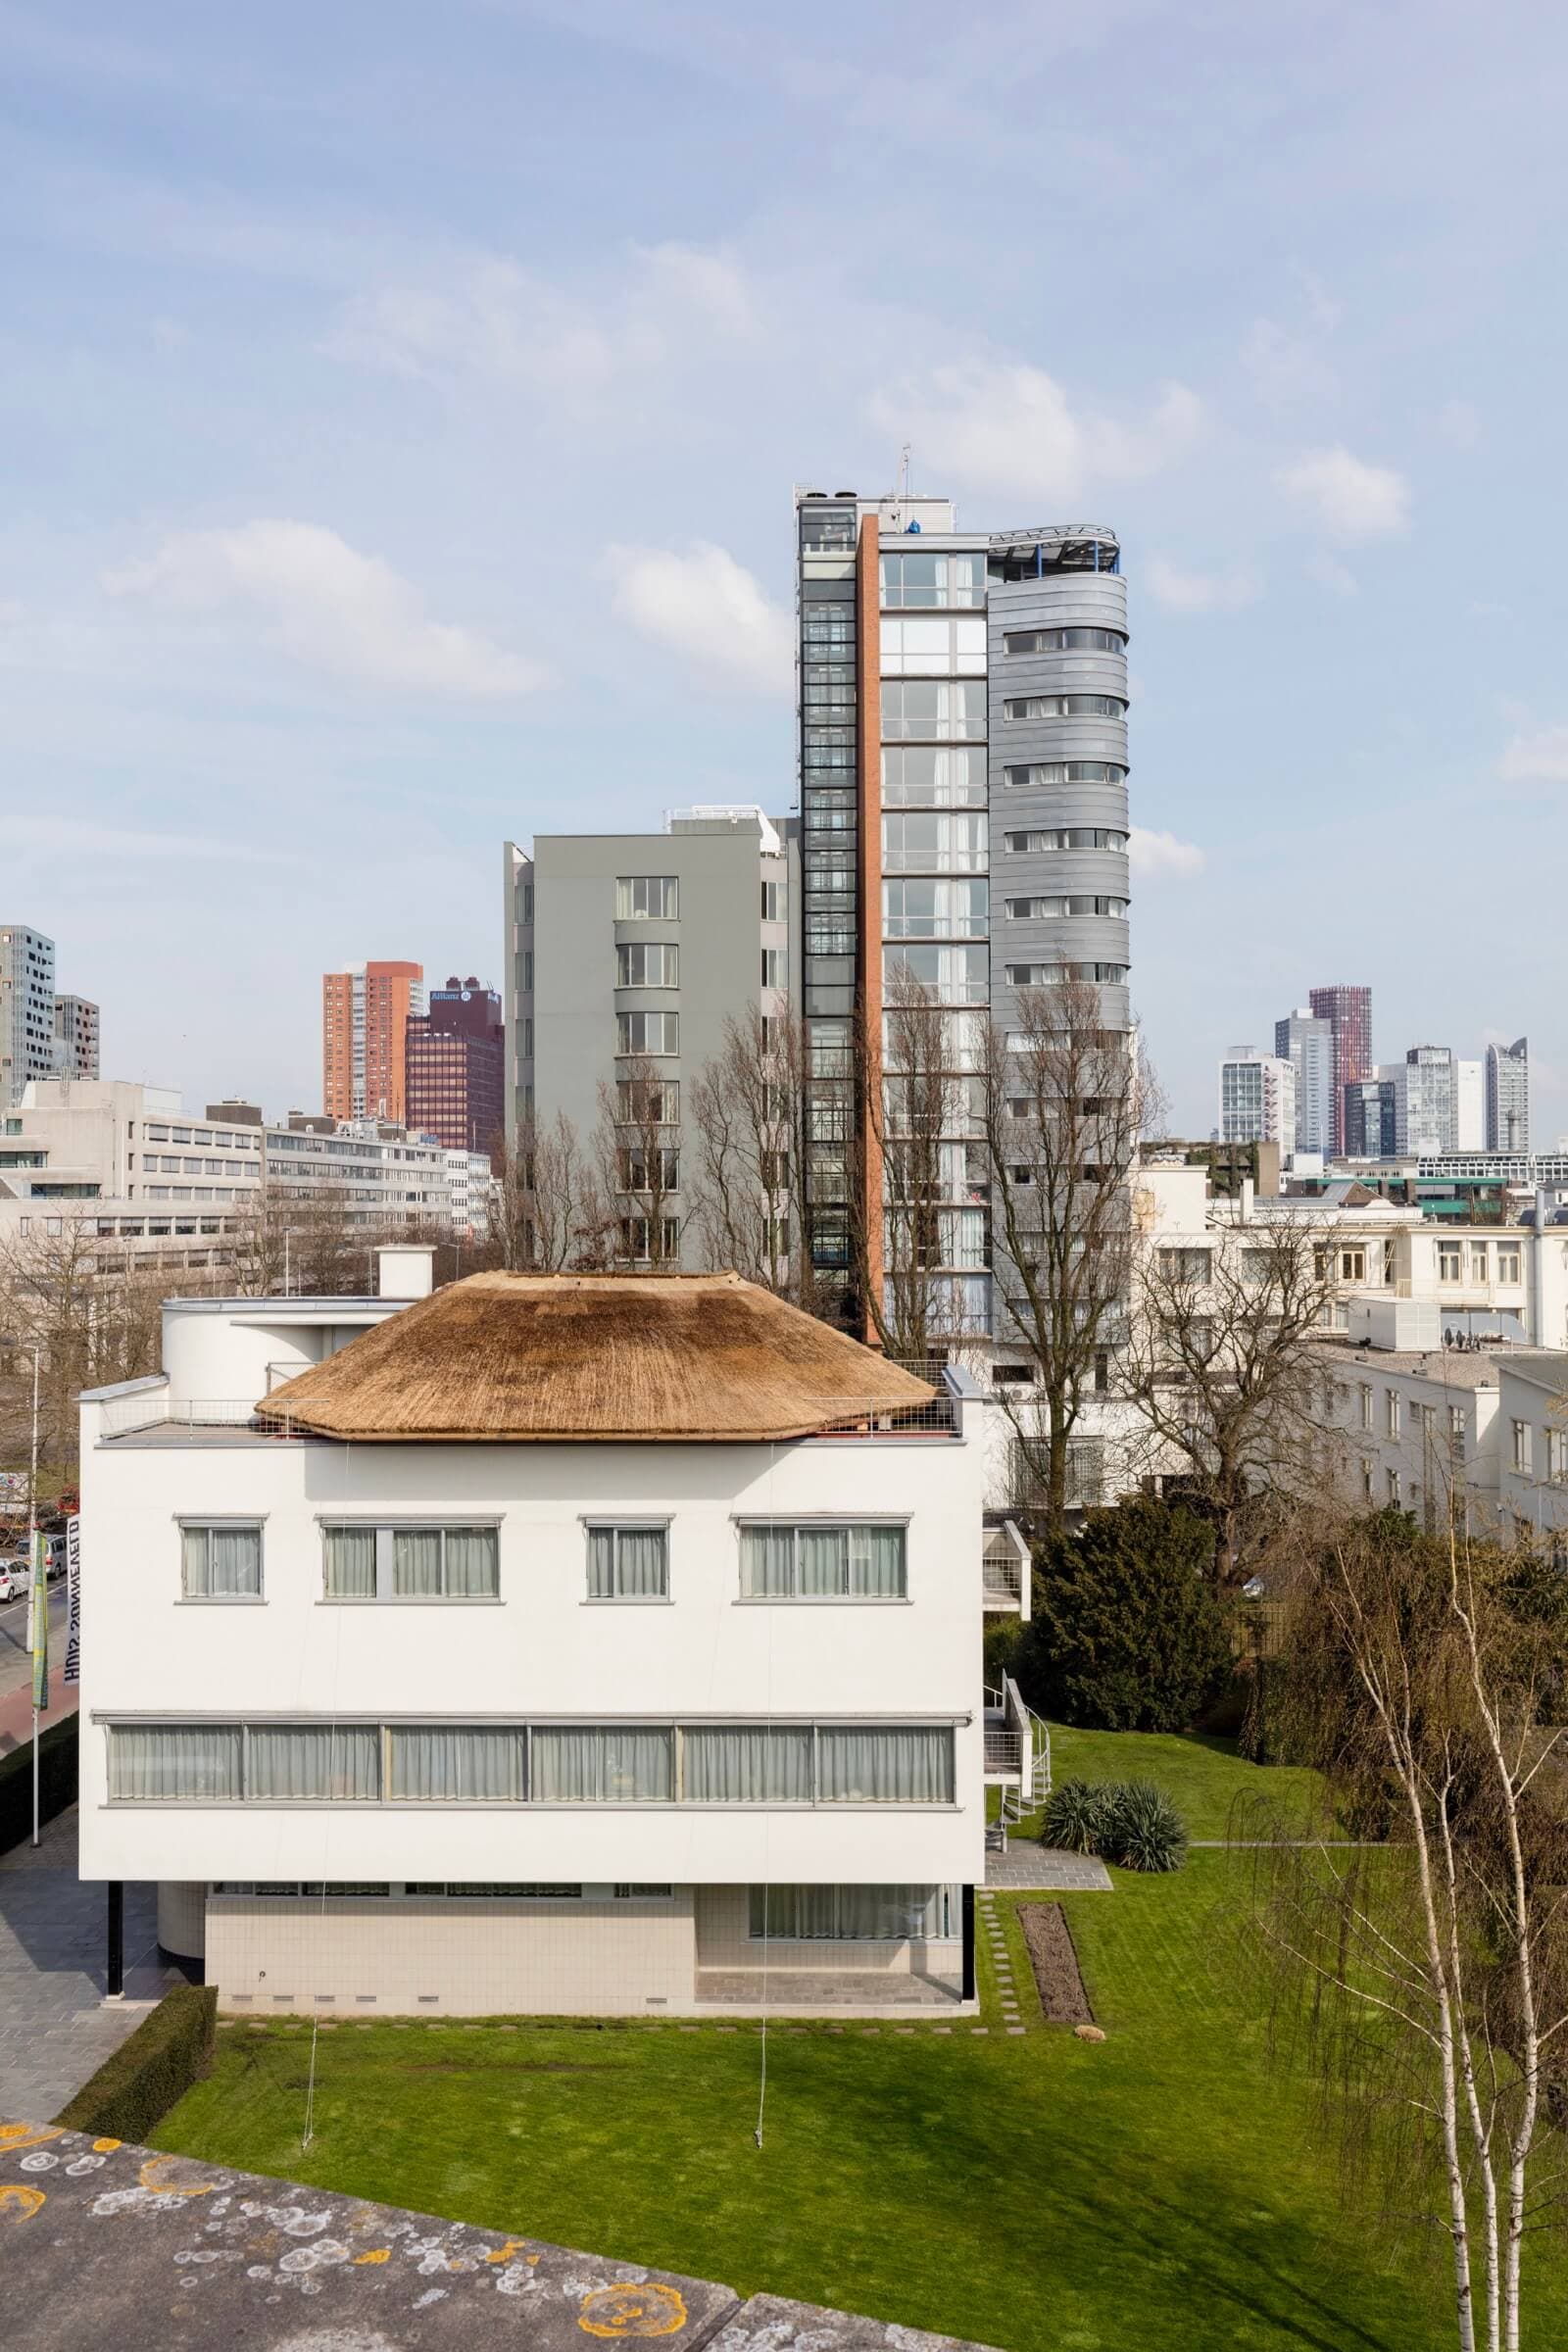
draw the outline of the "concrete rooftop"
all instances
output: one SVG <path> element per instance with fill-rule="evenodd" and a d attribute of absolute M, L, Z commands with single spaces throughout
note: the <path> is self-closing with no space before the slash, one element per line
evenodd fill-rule
<path fill-rule="evenodd" d="M 596 2341 L 659 2339 L 675 2352 L 982 2352 L 941 2336 L 763 2295 L 744 2303 L 727 2287 L 226 2169 L 45 2126 L 0 2123 L 0 2233 L 4 2342 L 67 2352 L 208 2352 L 216 2344 L 265 2352 L 476 2352 L 522 2345 L 538 2352 L 591 2352 Z"/>

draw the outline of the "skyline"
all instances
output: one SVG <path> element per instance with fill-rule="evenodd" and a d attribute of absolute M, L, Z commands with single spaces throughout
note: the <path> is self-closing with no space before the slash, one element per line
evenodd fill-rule
<path fill-rule="evenodd" d="M 10 742 L 5 913 L 55 936 L 74 989 L 105 1006 L 108 1073 L 308 1108 L 318 1091 L 320 972 L 373 955 L 500 982 L 503 841 L 568 829 L 654 829 L 670 805 L 792 799 L 790 485 L 885 490 L 910 441 L 915 490 L 954 495 L 966 527 L 1094 516 L 1120 534 L 1133 611 L 1134 1001 L 1179 1129 L 1209 1132 L 1214 1057 L 1337 976 L 1373 987 L 1379 1059 L 1430 1039 L 1468 1055 L 1528 1033 L 1537 1144 L 1568 1129 L 1557 916 L 1568 875 L 1550 795 L 1568 779 L 1568 722 L 1551 621 L 1561 502 L 1550 403 L 1564 330 L 1544 303 L 1564 206 L 1550 161 L 1568 33 L 1524 12 L 1210 9 L 1179 25 L 1137 4 L 1068 28 L 1010 7 L 956 39 L 934 8 L 799 11 L 786 30 L 684 7 L 462 5 L 435 26 L 411 5 L 313 15 L 291 1 L 244 25 L 184 5 L 4 10 L 11 165 L 7 521 L 0 528 L 0 659 Z M 915 345 L 952 354 L 911 378 Z"/>

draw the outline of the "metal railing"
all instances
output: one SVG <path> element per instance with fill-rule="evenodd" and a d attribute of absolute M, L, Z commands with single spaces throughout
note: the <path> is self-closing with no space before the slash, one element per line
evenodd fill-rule
<path fill-rule="evenodd" d="M 160 1392 L 109 1398 L 99 1407 L 101 1436 L 110 1439 L 164 1429 L 189 1432 L 194 1443 L 202 1432 L 240 1431 L 285 1440 L 311 1434 L 287 1415 L 259 1416 L 255 1399 L 175 1398 Z"/>

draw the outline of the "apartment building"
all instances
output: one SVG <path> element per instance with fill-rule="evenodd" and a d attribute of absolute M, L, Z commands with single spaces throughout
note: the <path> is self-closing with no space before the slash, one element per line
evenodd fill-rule
<path fill-rule="evenodd" d="M 52 940 L 24 925 L 0 923 L 0 1108 L 15 1102 L 30 1081 L 50 1075 L 55 1065 L 55 952 Z"/>
<path fill-rule="evenodd" d="M 160 1941 L 200 1964 L 229 2015 L 679 2014 L 963 2008 L 974 1994 L 973 1889 L 984 1874 L 987 1726 L 979 1678 L 984 1567 L 976 1411 L 737 1278 L 478 1276 L 392 1313 L 388 1300 L 171 1300 L 159 1376 L 82 1397 L 81 1876 L 160 1883 Z"/>
<path fill-rule="evenodd" d="M 1399 1153 L 1418 1156 L 1450 1152 L 1457 1148 L 1458 1091 L 1456 1058 L 1450 1048 L 1425 1045 L 1410 1048 L 1401 1062 L 1379 1066 L 1376 1076 L 1393 1088 L 1396 1149 Z"/>
<path fill-rule="evenodd" d="M 1291 1063 L 1296 1077 L 1295 1136 L 1284 1139 L 1297 1150 L 1329 1153 L 1333 1147 L 1335 1081 L 1333 1022 L 1305 1007 L 1298 1007 L 1275 1022 L 1275 1054 Z"/>
<path fill-rule="evenodd" d="M 409 961 L 369 960 L 322 975 L 322 1102 L 325 1113 L 338 1121 L 370 1117 L 401 1124 L 406 1120 L 406 1042 L 409 1019 L 423 1012 L 422 965 Z"/>
<path fill-rule="evenodd" d="M 692 1155 L 683 1155 L 683 1138 L 690 1126 L 689 1083 L 723 1052 L 727 1023 L 782 1014 L 791 1001 L 790 927 L 794 828 L 774 824 L 759 808 L 735 806 L 673 810 L 659 834 L 537 836 L 530 851 L 506 844 L 505 888 L 511 953 L 506 1006 L 510 1129 L 514 1141 L 531 1118 L 546 1126 L 564 1113 L 590 1155 L 606 1118 L 623 1139 L 618 1153 L 646 1150 L 646 1120 L 638 1113 L 650 1080 L 657 1085 L 664 1181 L 659 1188 L 664 1231 L 656 1240 L 627 1218 L 626 1255 L 701 1266 L 705 1253 L 695 1230 L 690 1235 Z"/>
<path fill-rule="evenodd" d="M 97 1004 L 72 994 L 54 998 L 55 1074 L 62 1077 L 96 1080 L 100 1073 L 100 1012 Z"/>
<path fill-rule="evenodd" d="M 1016 1026 L 1019 994 L 1070 977 L 1098 985 L 1106 1029 L 1128 1030 L 1127 595 L 1115 534 L 1096 525 L 965 533 L 948 499 L 808 491 L 796 493 L 801 843 L 800 1004 L 808 1030 L 810 1081 L 805 1139 L 810 1199 L 809 1251 L 818 1281 L 841 1288 L 846 1321 L 863 1328 L 865 1304 L 855 1297 L 857 1228 L 872 1237 L 870 1282 L 882 1214 L 866 1102 L 858 1098 L 851 1044 L 859 1007 L 896 1005 L 907 980 L 933 992 L 946 1011 L 955 1078 L 976 1068 L 980 1031 L 992 1019 Z M 932 1278 L 939 1319 L 956 1334 L 992 1330 L 991 1235 L 985 1186 L 973 1177 L 974 1110 L 970 1090 L 955 1085 Z"/>
<path fill-rule="evenodd" d="M 1220 1060 L 1218 1092 L 1218 1139 L 1225 1143 L 1267 1142 L 1292 1149 L 1298 1132 L 1298 1072 L 1292 1059 L 1246 1047 L 1236 1049 Z"/>
<path fill-rule="evenodd" d="M 447 1222 L 454 1237 L 474 1242 L 485 1240 L 491 1228 L 492 1201 L 495 1186 L 489 1152 L 444 1150 L 447 1201 Z"/>
<path fill-rule="evenodd" d="M 500 1144 L 505 1122 L 505 1058 L 502 1003 L 499 993 L 481 987 L 476 977 L 462 981 L 453 975 L 442 989 L 431 989 L 424 1013 L 411 1013 L 407 1022 L 406 1054 L 407 1124 L 413 1133 L 435 1136 L 450 1152 L 488 1152 Z"/>
<path fill-rule="evenodd" d="M 1485 1146 L 1488 1151 L 1518 1154 L 1530 1152 L 1530 1121 L 1528 1039 L 1521 1037 L 1510 1046 L 1489 1045 L 1485 1056 Z"/>

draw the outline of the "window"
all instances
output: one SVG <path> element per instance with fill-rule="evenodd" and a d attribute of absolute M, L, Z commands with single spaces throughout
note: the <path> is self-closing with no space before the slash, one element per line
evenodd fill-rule
<path fill-rule="evenodd" d="M 622 1055 L 641 1054 L 676 1054 L 679 1051 L 679 1014 L 672 1011 L 622 1011 L 617 1014 L 617 1054 Z"/>
<path fill-rule="evenodd" d="M 1374 1464 L 1370 1459 L 1363 1458 L 1361 1467 L 1363 1498 L 1369 1501 L 1375 1498 Z"/>
<path fill-rule="evenodd" d="M 621 1147 L 618 1155 L 618 1178 L 621 1189 L 630 1192 L 672 1192 L 679 1189 L 679 1151 L 671 1146 L 661 1146 L 652 1152 L 639 1144 Z"/>
<path fill-rule="evenodd" d="M 939 681 L 902 682 L 893 679 L 883 684 L 881 700 L 882 733 L 889 740 L 959 741 L 986 736 L 986 686 L 980 679 L 972 683 Z"/>
<path fill-rule="evenodd" d="M 653 1260 L 653 1222 L 645 1213 L 622 1216 L 620 1223 L 621 1254 L 630 1262 L 649 1263 Z M 661 1219 L 661 1253 L 663 1260 L 671 1260 L 679 1255 L 679 1219 L 673 1215 Z"/>
<path fill-rule="evenodd" d="M 1366 1280 L 1366 1251 L 1364 1246 L 1344 1246 L 1339 1250 L 1339 1278 L 1343 1283 L 1363 1284 Z"/>
<path fill-rule="evenodd" d="M 1003 707 L 1004 719 L 1011 721 L 1037 721 L 1062 717 L 1097 717 L 1119 721 L 1126 716 L 1127 703 L 1112 696 L 1080 693 L 1005 698 Z"/>
<path fill-rule="evenodd" d="M 615 887 L 615 919 L 635 919 L 639 918 L 672 920 L 678 918 L 678 877 L 668 875 L 617 877 Z"/>
<path fill-rule="evenodd" d="M 1496 1281 L 1500 1285 L 1518 1285 L 1521 1280 L 1521 1247 L 1517 1244 L 1499 1244 L 1497 1250 Z"/>
<path fill-rule="evenodd" d="M 920 553 L 882 554 L 879 564 L 882 607 L 886 610 L 956 607 L 983 607 L 986 601 L 985 555 Z"/>
<path fill-rule="evenodd" d="M 1189 1247 L 1167 1247 L 1159 1250 L 1160 1272 L 1166 1280 L 1200 1286 L 1207 1284 L 1211 1278 L 1212 1252 L 1207 1249 Z"/>
<path fill-rule="evenodd" d="M 784 921 L 787 915 L 786 885 L 779 881 L 763 881 L 760 886 L 761 902 L 760 906 L 761 920 L 766 921 Z"/>
<path fill-rule="evenodd" d="M 330 1601 L 494 1599 L 499 1593 L 498 1530 L 495 1526 L 379 1526 L 361 1524 L 323 1525 L 324 1597 Z"/>
<path fill-rule="evenodd" d="M 1004 789 L 1038 789 L 1070 783 L 1104 783 L 1119 785 L 1125 782 L 1128 771 L 1126 764 L 1094 760 L 1060 760 L 1005 766 L 1004 770 Z"/>
<path fill-rule="evenodd" d="M 883 882 L 883 930 L 885 940 L 907 938 L 986 938 L 989 927 L 989 883 L 984 879 L 890 879 Z"/>
<path fill-rule="evenodd" d="M 241 1731 L 237 1725 L 123 1725 L 111 1729 L 109 1758 L 109 1794 L 112 1801 L 178 1802 L 234 1802 L 241 1794 Z"/>
<path fill-rule="evenodd" d="M 987 800 L 986 753 L 980 748 L 945 748 L 935 745 L 886 746 L 881 753 L 883 806 L 985 807 Z"/>
<path fill-rule="evenodd" d="M 546 1803 L 610 1803 L 669 1802 L 674 1797 L 674 1740 L 670 1729 L 550 1727 L 537 1727 L 531 1735 L 534 1799 Z"/>
<path fill-rule="evenodd" d="M 1385 1390 L 1385 1423 L 1386 1435 L 1391 1439 L 1396 1439 L 1400 1436 L 1401 1424 L 1401 1402 L 1399 1393 L 1391 1387 Z"/>
<path fill-rule="evenodd" d="M 181 1523 L 182 1571 L 181 1593 L 185 1600 L 226 1600 L 262 1597 L 262 1527 L 255 1523 Z"/>
<path fill-rule="evenodd" d="M 621 1078 L 616 1083 L 616 1118 L 623 1123 L 644 1123 L 662 1126 L 677 1126 L 680 1122 L 680 1086 L 678 1080 L 661 1077 L 650 1081 Z"/>
<path fill-rule="evenodd" d="M 1364 1382 L 1359 1385 L 1360 1426 L 1364 1431 L 1370 1432 L 1374 1426 L 1374 1413 L 1373 1391 L 1371 1384 Z"/>
<path fill-rule="evenodd" d="M 527 1797 L 526 1734 L 520 1727 L 459 1726 L 396 1727 L 390 1731 L 390 1793 L 394 1801 L 448 1802 L 517 1802 Z"/>
<path fill-rule="evenodd" d="M 1401 1505 L 1401 1482 L 1400 1473 L 1396 1469 L 1389 1469 L 1386 1474 L 1386 1491 L 1388 1506 L 1396 1509 Z"/>
<path fill-rule="evenodd" d="M 305 1724 L 249 1727 L 244 1734 L 243 1793 L 250 1801 L 272 1802 L 379 1800 L 380 1794 L 380 1737 L 377 1727 Z"/>
<path fill-rule="evenodd" d="M 683 1734 L 685 1797 L 687 1802 L 716 1804 L 809 1804 L 813 1786 L 813 1736 L 810 1726 L 736 1727 L 692 1727 Z"/>
<path fill-rule="evenodd" d="M 741 1592 L 744 1597 L 758 1599 L 900 1599 L 906 1595 L 906 1528 L 898 1524 L 752 1524 L 741 1529 Z"/>
<path fill-rule="evenodd" d="M 1532 1426 L 1526 1421 L 1516 1418 L 1511 1421 L 1512 1451 L 1511 1455 L 1512 1467 L 1515 1472 L 1528 1475 L 1532 1468 Z"/>
<path fill-rule="evenodd" d="M 1456 1242 L 1440 1242 L 1438 1249 L 1438 1281 L 1444 1284 L 1458 1284 L 1462 1279 L 1462 1252 L 1460 1244 Z"/>
<path fill-rule="evenodd" d="M 1568 1431 L 1557 1428 L 1548 1428 L 1544 1434 L 1544 1475 L 1552 1483 L 1562 1483 L 1568 1479 Z"/>
<path fill-rule="evenodd" d="M 1126 832 L 1107 828 L 1078 826 L 1044 830 L 1008 831 L 1004 836 L 1004 848 L 1008 854 L 1040 854 L 1083 850 L 1101 850 L 1116 853 L 1126 852 L 1129 837 Z"/>
<path fill-rule="evenodd" d="M 1457 1457 L 1462 1457 L 1466 1437 L 1466 1408 L 1459 1404 L 1450 1404 L 1448 1409 L 1449 1439 L 1450 1451 Z"/>
<path fill-rule="evenodd" d="M 1470 1278 L 1473 1283 L 1486 1284 L 1490 1277 L 1490 1248 L 1483 1242 L 1470 1244 Z"/>
<path fill-rule="evenodd" d="M 587 1532 L 588 1555 L 587 1591 L 590 1600 L 632 1600 L 668 1598 L 668 1534 L 666 1525 L 644 1525 L 590 1526 Z"/>
<path fill-rule="evenodd" d="M 1040 920 L 1095 916 L 1125 919 L 1129 904 L 1126 898 L 1088 894 L 1057 897 L 1008 898 L 1005 902 L 1005 913 L 1010 920 Z"/>
<path fill-rule="evenodd" d="M 959 1899 L 955 1887 L 943 1886 L 753 1886 L 749 1891 L 749 1933 L 752 1940 L 806 1941 L 917 1941 L 950 1940 L 961 1934 Z"/>
<path fill-rule="evenodd" d="M 618 1883 L 613 1885 L 613 1900 L 637 1899 L 670 1900 L 673 1896 L 673 1886 L 668 1883 Z"/>
<path fill-rule="evenodd" d="M 951 1729 L 866 1727 L 819 1727 L 817 1734 L 817 1798 L 819 1802 L 868 1804 L 945 1804 L 953 1802 L 953 1741 Z"/>
<path fill-rule="evenodd" d="M 674 944 L 635 942 L 618 945 L 616 952 L 617 963 L 616 985 L 621 988 L 640 987 L 673 988 L 678 985 L 678 949 Z"/>
<path fill-rule="evenodd" d="M 1054 628 L 1005 632 L 1004 636 L 1004 651 L 1008 656 L 1041 654 L 1062 651 L 1096 652 L 1124 655 L 1127 640 L 1120 633 L 1104 629 L 1080 627 Z"/>
<path fill-rule="evenodd" d="M 882 818 L 883 864 L 885 872 L 894 873 L 909 870 L 936 873 L 984 873 L 988 863 L 987 819 L 983 813 L 965 814 L 911 812 L 886 812 Z"/>
<path fill-rule="evenodd" d="M 761 985 L 766 988 L 783 990 L 788 984 L 788 959 L 787 951 L 777 948 L 763 948 L 760 953 L 761 958 Z"/>
<path fill-rule="evenodd" d="M 883 619 L 880 628 L 880 667 L 884 677 L 894 678 L 966 673 L 983 676 L 986 668 L 986 623 L 982 617 L 950 619 Z"/>

